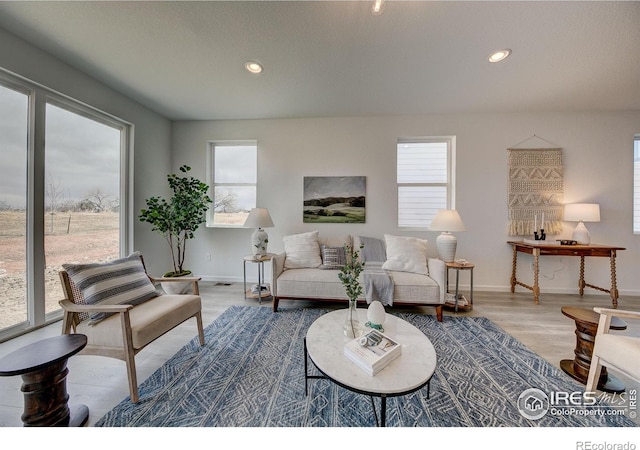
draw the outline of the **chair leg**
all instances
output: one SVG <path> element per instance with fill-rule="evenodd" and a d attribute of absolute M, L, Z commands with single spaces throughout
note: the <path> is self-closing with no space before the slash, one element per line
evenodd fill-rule
<path fill-rule="evenodd" d="M 138 403 L 139 399 L 135 361 L 135 352 L 132 341 L 130 319 L 128 311 L 121 313 L 121 318 L 124 347 L 124 359 L 126 364 L 128 383 L 129 383 L 130 397 L 132 403 Z"/>
<path fill-rule="evenodd" d="M 133 354 L 131 354 L 126 356 L 126 360 L 125 360 L 127 371 L 128 380 L 130 393 L 130 398 L 132 403 L 138 403 L 139 399 L 138 389 L 137 382 L 137 377 L 135 363 L 135 358 Z"/>
<path fill-rule="evenodd" d="M 197 324 L 199 340 L 201 346 L 205 346 L 205 341 L 203 328 L 203 324 L 201 311 L 199 311 L 196 315 Z"/>
<path fill-rule="evenodd" d="M 597 387 L 600 376 L 602 365 L 600 362 L 600 357 L 593 355 L 591 360 L 589 373 L 585 389 L 585 392 L 596 392 Z"/>

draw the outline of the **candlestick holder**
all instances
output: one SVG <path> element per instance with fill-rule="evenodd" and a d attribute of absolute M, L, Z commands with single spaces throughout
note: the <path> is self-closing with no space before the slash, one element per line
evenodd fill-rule
<path fill-rule="evenodd" d="M 536 241 L 539 240 L 546 240 L 546 234 L 544 230 L 545 229 L 540 229 L 540 233 L 537 232 L 539 231 L 534 231 L 534 238 Z"/>

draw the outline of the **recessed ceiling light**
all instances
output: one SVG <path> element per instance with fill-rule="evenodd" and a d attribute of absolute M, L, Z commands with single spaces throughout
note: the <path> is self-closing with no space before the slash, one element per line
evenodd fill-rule
<path fill-rule="evenodd" d="M 371 11 L 373 15 L 378 15 L 382 14 L 384 8 L 384 4 L 385 0 L 374 0 L 372 6 Z"/>
<path fill-rule="evenodd" d="M 245 66 L 246 70 L 254 74 L 257 74 L 262 72 L 263 68 L 261 64 L 257 62 L 253 61 L 245 62 Z"/>
<path fill-rule="evenodd" d="M 488 58 L 489 62 L 496 63 L 494 62 L 499 62 L 507 58 L 511 53 L 511 49 L 504 49 L 495 52 Z"/>

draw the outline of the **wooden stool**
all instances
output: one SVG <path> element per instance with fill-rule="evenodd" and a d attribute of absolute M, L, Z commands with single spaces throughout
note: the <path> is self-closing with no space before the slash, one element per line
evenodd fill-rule
<path fill-rule="evenodd" d="M 69 407 L 67 403 L 69 397 L 66 390 L 67 364 L 68 358 L 82 350 L 87 345 L 87 336 L 80 334 L 58 336 L 32 343 L 5 356 L 0 360 L 0 376 L 8 376 L 21 375 L 23 382 L 21 389 L 24 396 L 24 412 L 21 417 L 25 427 L 48 426 L 69 427 L 84 426 L 88 419 L 88 408 L 84 405 L 76 405 Z"/>

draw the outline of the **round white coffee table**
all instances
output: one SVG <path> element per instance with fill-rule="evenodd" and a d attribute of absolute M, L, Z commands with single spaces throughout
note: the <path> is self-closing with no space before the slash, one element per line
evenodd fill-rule
<path fill-rule="evenodd" d="M 377 424 L 378 419 L 372 397 L 381 397 L 381 415 L 380 426 L 386 426 L 386 398 L 405 395 L 429 385 L 430 380 L 435 370 L 437 359 L 433 345 L 422 331 L 405 321 L 387 313 L 384 325 L 384 333 L 402 345 L 402 354 L 373 376 L 369 375 L 344 356 L 344 345 L 352 339 L 343 335 L 343 325 L 347 309 L 329 312 L 318 318 L 308 329 L 305 340 L 305 396 L 307 392 L 307 383 L 309 379 L 326 378 L 343 387 L 357 393 L 371 396 Z M 307 355 L 324 376 L 313 376 L 308 373 Z M 366 323 L 366 309 L 358 309 L 360 323 Z"/>

